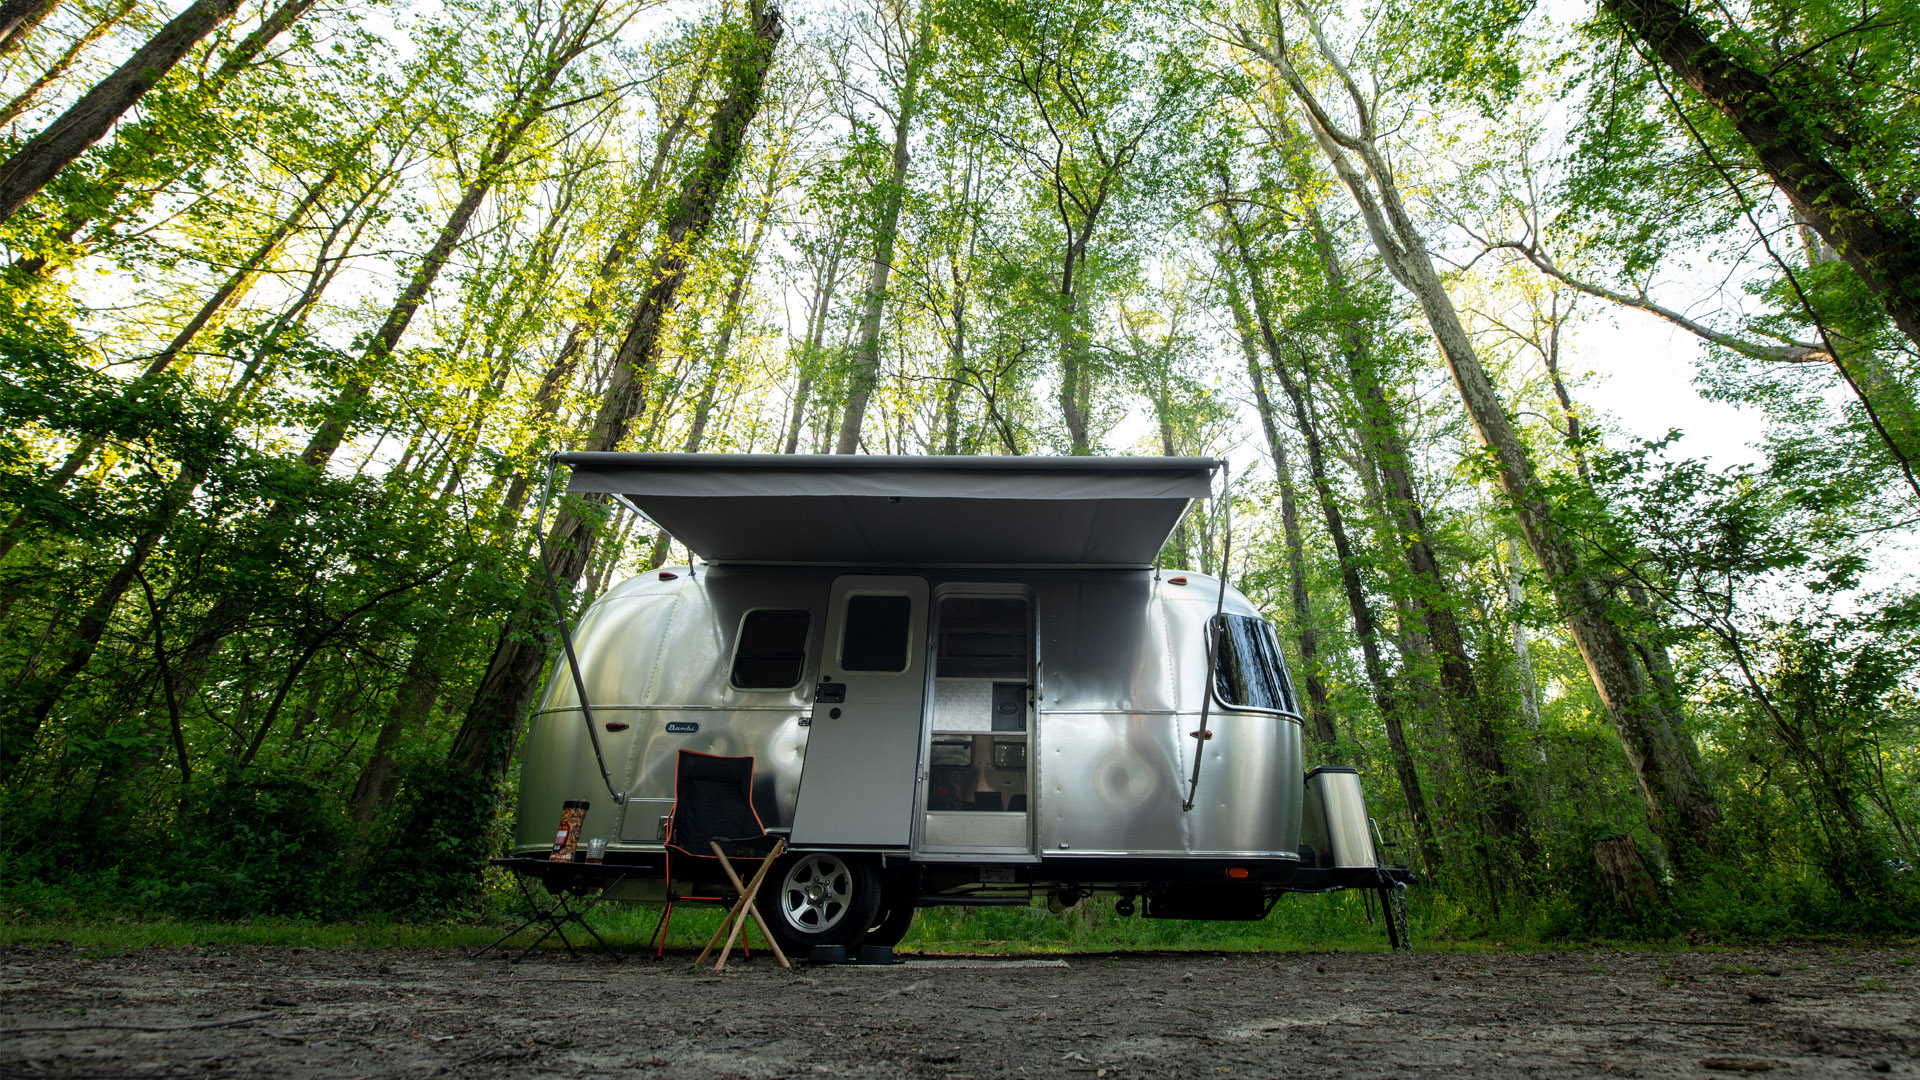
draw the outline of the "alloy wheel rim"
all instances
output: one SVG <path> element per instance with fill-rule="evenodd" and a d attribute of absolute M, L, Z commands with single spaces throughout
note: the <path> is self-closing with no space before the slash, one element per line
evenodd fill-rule
<path fill-rule="evenodd" d="M 846 917 L 852 892 L 852 873 L 844 862 L 833 855 L 813 854 L 801 858 L 785 873 L 780 890 L 780 905 L 782 916 L 790 927 L 805 933 L 819 933 L 832 929 Z"/>

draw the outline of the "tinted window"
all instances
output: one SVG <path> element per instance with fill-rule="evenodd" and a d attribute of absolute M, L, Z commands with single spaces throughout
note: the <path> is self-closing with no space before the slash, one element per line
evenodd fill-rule
<path fill-rule="evenodd" d="M 1220 700 L 1227 705 L 1290 712 L 1296 711 L 1282 656 L 1274 632 L 1264 620 L 1251 616 L 1220 616 L 1215 625 L 1219 630 L 1218 653 L 1215 658 L 1214 675 L 1215 688 Z"/>
<path fill-rule="evenodd" d="M 758 610 L 747 613 L 742 623 L 735 653 L 731 676 L 732 685 L 742 689 L 787 689 L 798 685 L 802 678 L 810 629 L 810 614 L 805 611 Z"/>
<path fill-rule="evenodd" d="M 841 648 L 841 667 L 847 671 L 897 672 L 906 670 L 912 599 L 906 596 L 890 595 L 857 595 L 848 598 Z"/>

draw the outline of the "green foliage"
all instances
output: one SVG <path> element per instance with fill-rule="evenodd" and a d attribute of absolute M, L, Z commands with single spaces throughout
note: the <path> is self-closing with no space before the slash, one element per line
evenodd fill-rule
<path fill-rule="evenodd" d="M 476 911 L 483 899 L 483 880 L 477 870 L 492 853 L 500 849 L 503 837 L 502 802 L 497 783 L 491 778 L 459 774 L 437 760 L 416 765 L 401 782 L 401 793 L 388 825 L 372 839 L 365 864 L 371 902 L 377 910 L 419 917 Z"/>
<path fill-rule="evenodd" d="M 1389 0 L 1378 15 L 1382 29 L 1378 43 L 1394 58 L 1408 89 L 1430 95 L 1436 102 L 1465 102 L 1489 118 L 1498 116 L 1523 89 L 1527 77 L 1523 28 L 1536 7 L 1533 0 L 1449 0 L 1443 3 L 1407 3 Z"/>
<path fill-rule="evenodd" d="M 1595 845 L 1603 841 L 1626 839 L 1609 823 L 1578 823 L 1561 833 L 1551 858 L 1556 890 L 1535 917 L 1536 932 L 1546 940 L 1664 940 L 1685 926 L 1675 910 L 1672 882 L 1654 881 L 1654 895 L 1622 889 L 1608 880 L 1595 858 Z M 1633 848 L 1648 868 L 1660 865 L 1654 852 L 1637 841 Z"/>
<path fill-rule="evenodd" d="M 177 843 L 175 854 L 155 870 L 184 869 L 175 879 L 181 896 L 170 906 L 199 917 L 230 918 L 256 914 L 337 918 L 352 911 L 342 895 L 342 854 L 349 832 L 337 802 L 324 790 L 302 777 L 253 772 L 230 773 L 216 782 L 194 786 L 176 813 L 171 832 Z"/>
<path fill-rule="evenodd" d="M 298 775 L 236 771 L 176 793 L 172 799 L 141 805 L 112 790 L 97 790 L 65 803 L 14 799 L 8 804 L 4 887 L 10 903 L 57 911 L 139 911 L 204 919 L 230 919 L 257 914 L 336 919 L 356 911 L 346 858 L 350 829 L 331 794 Z M 96 740 L 93 748 L 126 754 L 147 748 Z"/>

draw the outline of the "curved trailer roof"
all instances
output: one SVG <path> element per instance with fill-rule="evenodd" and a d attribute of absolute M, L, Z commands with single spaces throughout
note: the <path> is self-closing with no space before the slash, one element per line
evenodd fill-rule
<path fill-rule="evenodd" d="M 964 567 L 1148 568 L 1194 498 L 1209 496 L 1220 459 L 1141 457 L 1012 457 L 720 454 L 572 453 L 554 455 L 572 470 L 568 491 L 607 493 L 619 497 L 713 564 Z"/>

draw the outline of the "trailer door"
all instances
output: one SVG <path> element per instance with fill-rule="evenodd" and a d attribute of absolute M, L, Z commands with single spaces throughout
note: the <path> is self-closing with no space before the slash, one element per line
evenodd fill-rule
<path fill-rule="evenodd" d="M 790 839 L 796 847 L 865 847 L 906 848 L 910 842 L 926 677 L 928 586 L 924 578 L 900 576 L 841 576 L 832 583 L 826 629 L 826 641 Z"/>
<path fill-rule="evenodd" d="M 1018 585 L 963 584 L 942 586 L 935 602 L 932 695 L 922 787 L 922 829 L 917 850 L 925 856 L 993 856 L 997 861 L 1030 854 L 1033 845 L 1029 751 L 1034 725 L 1035 629 L 1030 591 Z"/>

